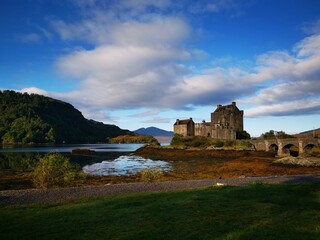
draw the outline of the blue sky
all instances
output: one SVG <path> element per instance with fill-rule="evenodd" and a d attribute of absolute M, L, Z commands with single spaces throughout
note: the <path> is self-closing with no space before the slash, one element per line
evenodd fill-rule
<path fill-rule="evenodd" d="M 320 127 L 320 0 L 201 0 L 197 1 L 145 0 L 100 1 L 96 0 L 1 0 L 0 5 L 0 89 L 10 89 L 23 92 L 37 93 L 67 101 L 83 112 L 85 117 L 133 130 L 142 127 L 154 126 L 172 131 L 174 120 L 192 117 L 197 121 L 210 121 L 210 113 L 214 111 L 217 104 L 229 104 L 235 100 L 239 108 L 245 110 L 245 128 L 253 137 L 272 129 L 295 133 Z"/>

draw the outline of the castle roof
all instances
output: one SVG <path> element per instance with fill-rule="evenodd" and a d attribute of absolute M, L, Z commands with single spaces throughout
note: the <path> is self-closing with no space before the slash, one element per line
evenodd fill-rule
<path fill-rule="evenodd" d="M 190 123 L 194 123 L 192 119 L 191 117 L 190 119 L 180 120 L 178 118 L 174 125 L 188 125 Z"/>
<path fill-rule="evenodd" d="M 227 109 L 232 109 L 234 111 L 240 111 L 236 105 L 236 102 L 232 102 L 232 104 L 221 106 L 223 105 L 217 105 L 217 110 L 216 108 L 215 112 L 223 111 Z"/>

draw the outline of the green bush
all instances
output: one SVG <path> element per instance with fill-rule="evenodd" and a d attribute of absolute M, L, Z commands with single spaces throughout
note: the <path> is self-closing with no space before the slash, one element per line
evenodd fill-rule
<path fill-rule="evenodd" d="M 219 148 L 224 146 L 224 142 L 220 140 L 217 140 L 212 142 L 212 146 L 217 147 Z"/>
<path fill-rule="evenodd" d="M 235 145 L 237 148 L 252 149 L 253 145 L 251 142 L 242 140 L 243 141 L 239 140 L 237 140 Z"/>
<path fill-rule="evenodd" d="M 251 137 L 249 133 L 245 131 L 239 131 L 237 132 L 236 133 L 236 139 L 251 139 Z"/>
<path fill-rule="evenodd" d="M 48 189 L 46 188 L 66 186 L 72 185 L 77 178 L 80 177 L 80 167 L 77 165 L 72 165 L 69 160 L 69 159 L 58 153 L 48 153 L 42 158 L 40 158 L 39 162 L 35 168 L 33 174 L 33 180 L 34 184 L 37 188 Z"/>
<path fill-rule="evenodd" d="M 204 143 L 203 142 L 198 140 L 199 141 L 195 141 L 191 143 L 191 147 L 199 147 L 204 145 Z"/>
<path fill-rule="evenodd" d="M 224 143 L 224 146 L 227 147 L 231 147 L 235 146 L 235 141 L 230 140 L 226 140 Z"/>
<path fill-rule="evenodd" d="M 180 134 L 174 134 L 173 138 L 172 139 L 170 144 L 173 145 L 178 145 L 184 143 L 184 136 Z"/>
<path fill-rule="evenodd" d="M 163 177 L 163 170 L 159 167 L 149 167 L 147 168 L 142 170 L 141 173 L 140 181 L 143 182 L 152 182 L 157 180 L 161 178 L 162 175 Z"/>
<path fill-rule="evenodd" d="M 227 148 L 225 149 L 232 148 L 239 149 L 239 148 L 243 149 L 247 149 L 252 147 L 252 143 L 248 141 L 244 140 L 217 140 L 211 139 L 207 137 L 201 136 L 187 137 L 183 137 L 183 136 L 179 134 L 175 134 L 171 142 L 171 146 L 178 147 L 192 148 L 193 147 L 206 147 L 223 148 Z"/>

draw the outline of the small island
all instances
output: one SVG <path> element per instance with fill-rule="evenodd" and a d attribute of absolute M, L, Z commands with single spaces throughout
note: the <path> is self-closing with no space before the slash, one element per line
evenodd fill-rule
<path fill-rule="evenodd" d="M 152 136 L 148 135 L 142 135 L 137 134 L 133 135 L 123 135 L 115 137 L 109 140 L 109 143 L 114 144 L 149 144 L 154 146 L 158 146 L 160 145 L 158 141 Z"/>

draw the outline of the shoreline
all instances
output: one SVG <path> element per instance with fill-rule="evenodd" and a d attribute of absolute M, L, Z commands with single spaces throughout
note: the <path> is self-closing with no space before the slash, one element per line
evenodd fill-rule
<path fill-rule="evenodd" d="M 320 167 L 306 166 L 299 166 L 276 164 L 275 163 L 279 158 L 275 156 L 275 153 L 270 152 L 247 150 L 236 150 L 232 149 L 228 150 L 218 149 L 176 149 L 164 147 L 157 147 L 144 146 L 131 153 L 137 155 L 154 160 L 160 160 L 167 161 L 172 167 L 172 169 L 163 173 L 158 180 L 159 182 L 172 181 L 228 178 L 251 177 L 269 176 L 290 175 L 313 174 L 320 174 Z M 107 184 L 121 184 L 143 182 L 142 175 L 138 173 L 127 176 L 95 176 L 89 175 L 82 179 L 77 180 L 73 185 L 74 187 L 91 186 L 99 186 Z M 31 175 L 26 172 L 17 172 L 13 174 L 8 174 L 4 173 L 0 179 L 0 191 L 30 189 L 35 189 L 32 180 Z"/>

